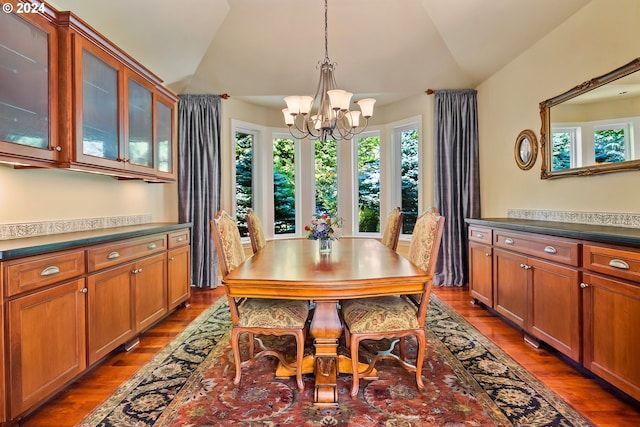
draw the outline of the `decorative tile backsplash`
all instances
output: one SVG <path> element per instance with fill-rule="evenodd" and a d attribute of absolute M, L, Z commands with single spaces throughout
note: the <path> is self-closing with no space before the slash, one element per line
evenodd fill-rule
<path fill-rule="evenodd" d="M 108 228 L 123 226 L 145 224 L 151 222 L 151 214 L 144 214 L 142 215 L 136 215 L 109 217 L 91 218 L 23 223 L 0 224 L 0 240 L 5 240 L 41 236 L 54 234 L 94 230 Z"/>
<path fill-rule="evenodd" d="M 634 228 L 640 228 L 640 214 L 628 213 L 587 212 L 575 211 L 527 210 L 523 209 L 509 209 L 507 216 L 512 218 L 562 222 L 601 225 Z"/>

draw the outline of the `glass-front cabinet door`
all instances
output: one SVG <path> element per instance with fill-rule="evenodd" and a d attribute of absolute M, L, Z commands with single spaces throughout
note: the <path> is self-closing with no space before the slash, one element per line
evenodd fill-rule
<path fill-rule="evenodd" d="M 127 144 L 127 168 L 143 172 L 153 173 L 154 163 L 153 140 L 153 89 L 145 85 L 143 81 L 128 76 L 127 81 Z"/>
<path fill-rule="evenodd" d="M 82 56 L 82 155 L 115 161 L 120 160 L 120 150 L 118 112 L 118 69 L 110 65 L 88 51 L 83 49 Z"/>
<path fill-rule="evenodd" d="M 174 119 L 175 101 L 159 94 L 156 101 L 155 139 L 156 153 L 156 175 L 161 178 L 172 180 L 176 180 L 176 148 L 174 144 L 176 138 L 175 133 L 176 132 Z"/>
<path fill-rule="evenodd" d="M 55 26 L 41 15 L 33 13 L 21 15 L 4 12 L 0 14 L 0 157 L 4 160 L 37 165 L 40 160 L 48 162 L 57 159 L 57 110 L 55 94 L 57 90 L 57 35 Z M 20 162 L 20 158 L 32 161 Z"/>

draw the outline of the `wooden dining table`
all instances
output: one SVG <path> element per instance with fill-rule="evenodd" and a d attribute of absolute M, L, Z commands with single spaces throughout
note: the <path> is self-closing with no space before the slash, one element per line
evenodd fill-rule
<path fill-rule="evenodd" d="M 343 238 L 333 242 L 332 252 L 328 254 L 319 254 L 318 241 L 305 239 L 271 240 L 265 246 L 223 278 L 222 282 L 230 296 L 237 297 L 307 300 L 312 301 L 315 305 L 309 331 L 314 340 L 315 353 L 305 358 L 302 372 L 315 374 L 314 404 L 327 406 L 336 405 L 338 400 L 337 375 L 342 372 L 351 373 L 351 362 L 347 356 L 338 355 L 338 341 L 342 333 L 342 326 L 338 311 L 339 300 L 403 294 L 418 294 L 424 292 L 424 283 L 432 278 L 427 273 L 375 239 Z"/>

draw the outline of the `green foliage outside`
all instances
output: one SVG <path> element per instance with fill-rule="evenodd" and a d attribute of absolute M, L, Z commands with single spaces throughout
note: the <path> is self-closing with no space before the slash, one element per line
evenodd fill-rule
<path fill-rule="evenodd" d="M 571 140 L 570 133 L 566 132 L 552 132 L 552 170 L 555 171 L 564 170 L 571 167 Z"/>
<path fill-rule="evenodd" d="M 296 232 L 295 223 L 295 145 L 293 139 L 287 139 L 275 138 L 273 144 L 274 180 L 274 230 L 275 234 L 292 234 Z"/>
<path fill-rule="evenodd" d="M 372 136 L 370 137 L 362 138 L 358 140 L 358 214 L 359 221 L 358 228 L 359 232 L 380 232 L 380 145 L 379 136 Z"/>
<path fill-rule="evenodd" d="M 595 155 L 596 164 L 605 163 L 613 163 L 625 161 L 624 133 L 624 129 L 609 129 L 605 130 L 597 130 L 594 135 Z"/>
<path fill-rule="evenodd" d="M 402 153 L 401 168 L 401 208 L 404 214 L 403 219 L 402 234 L 412 234 L 418 214 L 418 193 L 419 175 L 418 142 L 418 134 L 416 129 L 401 132 L 401 149 Z"/>
<path fill-rule="evenodd" d="M 253 135 L 236 132 L 235 154 L 236 166 L 236 210 L 237 222 L 241 237 L 248 237 L 248 232 L 245 217 L 248 208 L 252 207 L 252 165 Z"/>
<path fill-rule="evenodd" d="M 329 140 L 324 142 L 317 140 L 315 142 L 315 179 L 316 201 L 316 214 L 326 213 L 332 217 L 337 215 L 337 144 L 335 140 Z"/>

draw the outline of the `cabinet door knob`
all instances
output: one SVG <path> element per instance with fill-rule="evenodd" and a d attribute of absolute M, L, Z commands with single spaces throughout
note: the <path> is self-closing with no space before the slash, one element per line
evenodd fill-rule
<path fill-rule="evenodd" d="M 169 261 L 173 261 L 176 259 L 173 257 L 168 258 Z"/>
<path fill-rule="evenodd" d="M 491 255 L 491 254 L 487 252 L 486 254 L 485 252 L 485 256 L 487 257 L 490 257 Z"/>
<path fill-rule="evenodd" d="M 88 290 L 86 287 L 82 289 L 81 288 L 80 292 L 85 294 L 89 291 Z"/>
<path fill-rule="evenodd" d="M 580 283 L 580 288 L 584 289 L 589 287 L 589 285 L 585 283 Z"/>

